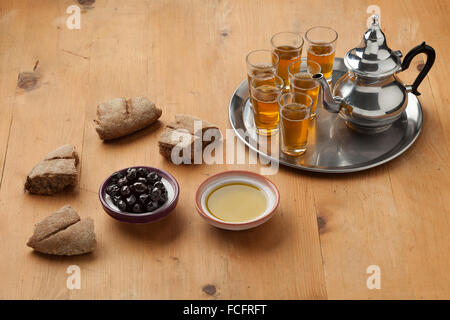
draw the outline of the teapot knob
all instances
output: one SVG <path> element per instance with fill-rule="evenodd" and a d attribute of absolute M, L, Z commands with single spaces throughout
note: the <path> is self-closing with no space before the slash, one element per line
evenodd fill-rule
<path fill-rule="evenodd" d="M 372 25 L 375 26 L 379 26 L 379 16 L 376 14 L 374 14 L 371 16 L 372 20 Z"/>

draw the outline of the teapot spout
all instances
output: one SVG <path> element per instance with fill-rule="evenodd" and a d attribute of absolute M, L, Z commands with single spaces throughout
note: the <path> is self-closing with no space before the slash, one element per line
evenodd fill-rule
<path fill-rule="evenodd" d="M 333 113 L 338 113 L 340 109 L 342 98 L 337 96 L 333 96 L 331 89 L 326 79 L 324 78 L 322 73 L 318 73 L 313 75 L 312 78 L 318 81 L 323 90 L 324 95 L 323 96 L 323 104 L 326 110 Z"/>

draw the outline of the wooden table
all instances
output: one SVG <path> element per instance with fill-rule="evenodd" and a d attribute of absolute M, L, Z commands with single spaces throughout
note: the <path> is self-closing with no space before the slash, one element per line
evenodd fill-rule
<path fill-rule="evenodd" d="M 0 0 L 0 164 L 1 172 L 0 207 L 0 258 L 0 298 L 63 299 L 156 299 L 210 298 L 225 299 L 338 299 L 347 298 L 366 299 L 393 298 L 422 299 L 450 297 L 450 175 L 449 171 L 450 129 L 449 103 L 450 23 L 450 2 L 445 0 L 309 1 L 179 1 L 97 0 L 93 6 L 81 7 L 81 30 L 66 28 L 67 7 L 78 2 L 66 0 Z M 357 45 L 366 29 L 367 6 L 377 4 L 381 10 L 381 22 L 391 48 L 407 51 L 424 40 L 437 50 L 437 61 L 420 89 L 424 113 L 423 131 L 414 146 L 399 158 L 383 166 L 360 173 L 337 175 L 314 174 L 282 168 L 271 179 L 280 189 L 282 201 L 276 216 L 263 226 L 247 232 L 227 232 L 210 227 L 197 215 L 193 199 L 196 188 L 206 177 L 225 170 L 239 168 L 258 172 L 258 165 L 215 165 L 177 166 L 170 164 L 158 154 L 157 141 L 165 123 L 172 121 L 176 113 L 191 113 L 220 125 L 221 129 L 230 128 L 227 109 L 230 95 L 246 75 L 244 57 L 251 49 L 268 48 L 272 33 L 285 30 L 305 31 L 310 26 L 324 24 L 334 27 L 339 33 L 337 56 L 343 56 L 347 50 Z M 113 171 L 131 165 L 151 165 L 171 171 L 181 185 L 180 201 L 174 213 L 165 220 L 149 225 L 130 225 L 117 222 L 104 213 L 98 199 L 97 191 L 102 180 Z M 77 257 L 50 257 L 34 253 L 25 244 L 33 229 L 33 225 L 65 204 L 71 204 L 81 216 L 94 218 L 98 245 L 95 253 Z M 95 132 L 93 121 L 98 103 L 113 97 L 146 95 L 163 109 L 161 124 L 111 143 L 102 143 Z M 79 186 L 73 191 L 50 197 L 29 195 L 23 192 L 24 179 L 33 166 L 50 151 L 65 143 L 74 144 L 81 155 L 81 176 Z M 67 290 L 67 267 L 75 264 L 81 269 L 81 290 Z M 379 266 L 381 273 L 381 289 L 368 290 L 366 269 L 371 265 Z M 17 83 L 18 73 L 32 70 L 38 60 L 38 83 Z M 424 60 L 419 56 L 411 68 L 400 76 L 409 83 L 414 78 Z"/>

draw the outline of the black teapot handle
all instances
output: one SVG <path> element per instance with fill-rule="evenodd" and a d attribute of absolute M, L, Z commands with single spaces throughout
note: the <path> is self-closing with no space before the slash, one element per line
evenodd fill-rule
<path fill-rule="evenodd" d="M 427 56 L 426 64 L 417 77 L 412 86 L 411 92 L 417 96 L 422 95 L 417 90 L 419 86 L 429 71 L 434 63 L 436 55 L 435 50 L 430 46 L 429 46 L 424 42 L 410 50 L 404 58 L 402 64 L 402 71 L 407 70 L 411 62 L 415 56 L 421 53 L 425 53 Z"/>

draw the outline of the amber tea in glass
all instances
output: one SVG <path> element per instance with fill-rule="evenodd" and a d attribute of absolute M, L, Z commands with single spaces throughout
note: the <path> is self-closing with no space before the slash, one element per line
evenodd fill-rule
<path fill-rule="evenodd" d="M 281 94 L 284 87 L 284 82 L 281 77 L 276 76 L 272 79 L 255 78 L 251 79 L 251 94 L 256 130 L 258 134 L 269 136 L 278 131 L 279 116 L 278 99 Z"/>
<path fill-rule="evenodd" d="M 278 55 L 269 50 L 254 50 L 247 54 L 246 58 L 247 70 L 248 85 L 251 98 L 251 89 L 250 91 L 251 83 L 251 79 L 255 78 L 273 80 L 275 76 L 279 61 Z"/>
<path fill-rule="evenodd" d="M 292 32 L 281 32 L 272 36 L 271 40 L 271 44 L 274 52 L 279 58 L 279 62 L 277 70 L 277 74 L 284 80 L 285 84 L 285 91 L 289 90 L 289 86 L 288 67 L 292 62 L 300 59 L 302 54 L 302 50 L 304 42 L 302 35 L 300 33 Z"/>
<path fill-rule="evenodd" d="M 307 144 L 308 132 L 311 114 L 312 98 L 302 93 L 291 92 L 283 94 L 279 99 L 281 140 L 281 149 L 283 153 L 292 156 L 300 156 L 306 152 Z"/>
<path fill-rule="evenodd" d="M 311 113 L 311 118 L 315 118 L 320 86 L 319 82 L 312 77 L 313 75 L 321 72 L 321 67 L 317 62 L 310 60 L 305 59 L 307 58 L 302 58 L 301 60 L 293 62 L 289 65 L 288 69 L 290 85 L 290 92 L 297 92 L 305 94 L 311 97 L 313 101 Z"/>
<path fill-rule="evenodd" d="M 333 65 L 334 61 L 335 53 L 335 48 L 338 35 L 336 31 L 328 27 L 319 26 L 311 28 L 307 31 L 305 36 L 308 43 L 307 56 L 308 60 L 312 60 L 320 64 L 324 77 L 330 82 L 332 78 Z"/>

